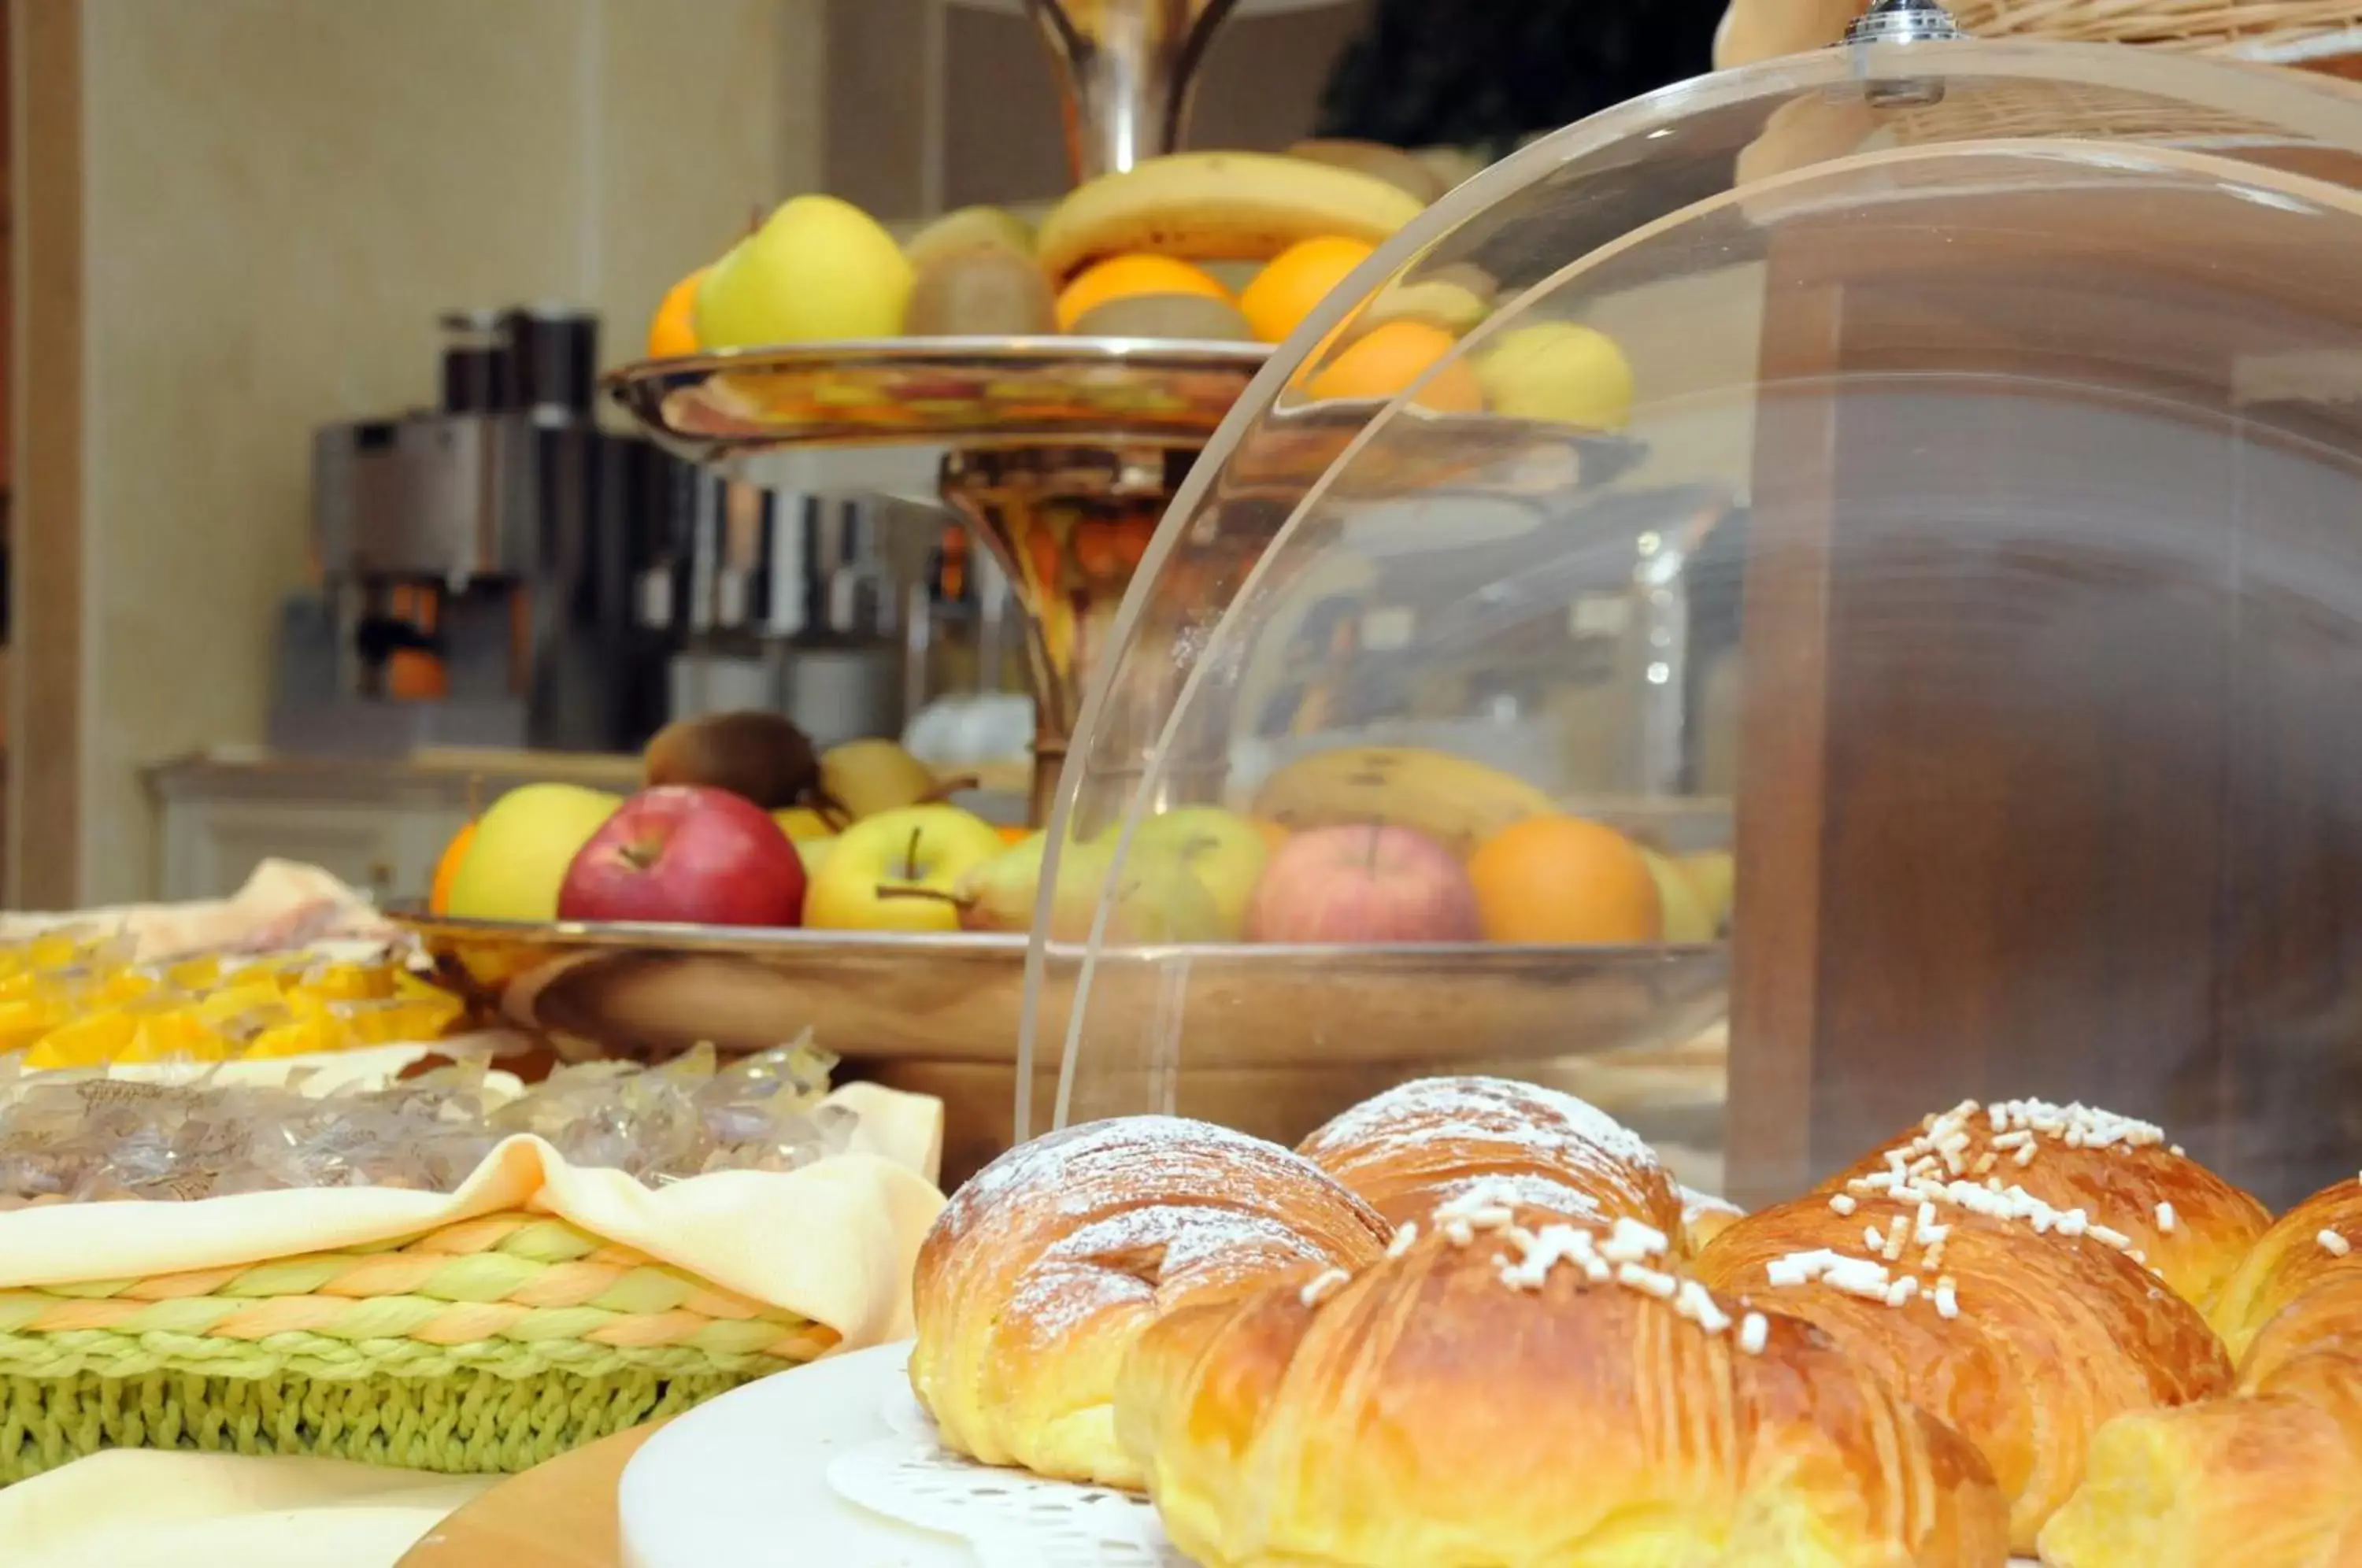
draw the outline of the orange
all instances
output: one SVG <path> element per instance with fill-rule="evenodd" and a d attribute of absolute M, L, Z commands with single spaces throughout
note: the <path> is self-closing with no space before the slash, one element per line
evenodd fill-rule
<path fill-rule="evenodd" d="M 1456 350 L 1457 339 L 1441 328 L 1415 320 L 1399 320 L 1378 326 L 1351 343 L 1312 376 L 1306 389 L 1312 399 L 1319 401 L 1384 399 L 1401 393 Z M 1474 374 L 1463 359 L 1452 359 L 1420 388 L 1413 402 L 1439 412 L 1463 413 L 1481 411 L 1485 402 Z"/>
<path fill-rule="evenodd" d="M 697 353 L 700 348 L 693 323 L 694 307 L 698 288 L 710 268 L 701 267 L 677 282 L 666 293 L 650 323 L 646 351 L 651 358 L 666 358 Z"/>
<path fill-rule="evenodd" d="M 1505 943 L 1567 944 L 1648 944 L 1661 940 L 1663 918 L 1660 893 L 1647 859 L 1637 846 L 1611 827 L 1579 818 L 1551 815 L 1529 818 L 1500 832 L 1481 845 L 1468 863 L 1488 940 Z"/>
<path fill-rule="evenodd" d="M 1152 253 L 1113 256 L 1087 269 L 1067 284 L 1054 304 L 1060 331 L 1071 331 L 1076 321 L 1097 306 L 1117 300 L 1147 295 L 1178 294 L 1198 296 L 1232 303 L 1231 293 L 1216 279 L 1193 264 Z"/>
<path fill-rule="evenodd" d="M 1014 845 L 1024 842 L 1033 831 L 1021 825 L 1001 824 L 995 828 L 1004 844 Z"/>
<path fill-rule="evenodd" d="M 476 834 L 477 823 L 472 821 L 462 827 L 451 839 L 438 860 L 432 880 L 428 902 L 429 913 L 440 915 L 447 912 L 453 886 L 458 870 Z"/>
<path fill-rule="evenodd" d="M 1371 244 L 1342 237 L 1319 237 L 1297 242 L 1264 266 L 1239 294 L 1239 305 L 1259 342 L 1282 343 L 1347 276 L 1374 251 Z"/>

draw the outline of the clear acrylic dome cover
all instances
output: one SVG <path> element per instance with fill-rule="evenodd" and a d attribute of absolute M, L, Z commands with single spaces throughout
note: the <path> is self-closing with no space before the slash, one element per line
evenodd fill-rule
<path fill-rule="evenodd" d="M 2161 1121 L 2193 1154 L 2280 1202 L 2356 1168 L 2362 1108 L 2362 97 L 2295 74 L 2123 47 L 1968 42 L 1848 47 L 1690 82 L 1567 128 L 1462 186 L 1387 246 L 1276 354 L 1190 475 L 1141 565 L 1063 776 L 1030 973 L 1020 1124 L 1168 1110 L 1292 1141 L 1341 1107 L 1416 1075 L 1485 1070 L 1587 1096 L 1668 1148 L 1685 1178 L 1749 1198 L 1788 1192 L 1922 1115 L 1967 1097 L 2074 1099 Z"/>

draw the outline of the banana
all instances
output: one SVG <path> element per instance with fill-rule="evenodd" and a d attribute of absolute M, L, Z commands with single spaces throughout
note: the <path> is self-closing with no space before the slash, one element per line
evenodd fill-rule
<path fill-rule="evenodd" d="M 1043 222 L 1037 238 L 1037 260 L 1060 284 L 1093 262 L 1119 253 L 1149 252 L 1194 260 L 1265 260 L 1299 240 L 1330 235 L 1380 242 L 1425 210 L 1419 199 L 1382 179 L 1359 171 L 1279 155 L 1234 152 L 1177 153 L 1144 160 L 1130 170 L 1094 178 L 1068 194 Z"/>
<path fill-rule="evenodd" d="M 1518 822 L 1558 810 L 1551 798 L 1521 778 L 1446 753 L 1410 747 L 1354 747 L 1319 753 L 1295 761 L 1274 773 L 1258 791 L 1250 814 L 1293 831 L 1320 826 L 1382 822 L 1421 831 L 1465 858 L 1485 839 Z"/>

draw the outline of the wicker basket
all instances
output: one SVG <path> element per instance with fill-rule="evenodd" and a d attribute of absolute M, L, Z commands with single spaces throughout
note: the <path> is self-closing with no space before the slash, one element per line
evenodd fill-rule
<path fill-rule="evenodd" d="M 150 1278 L 0 1291 L 0 1486 L 108 1447 L 329 1457 L 447 1473 L 510 1473 L 816 1356 L 837 1342 L 834 1331 L 733 1293 L 548 1217 L 509 1210 L 456 1223 L 405 1242 Z"/>

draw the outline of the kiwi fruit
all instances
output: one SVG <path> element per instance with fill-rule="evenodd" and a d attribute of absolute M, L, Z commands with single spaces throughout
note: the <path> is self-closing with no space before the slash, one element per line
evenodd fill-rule
<path fill-rule="evenodd" d="M 1057 329 L 1054 296 L 1044 275 L 1032 259 L 997 246 L 983 246 L 940 256 L 918 272 L 906 309 L 904 331 L 912 336 L 1028 336 L 1054 333 Z"/>
<path fill-rule="evenodd" d="M 978 249 L 996 249 L 1031 259 L 1033 248 L 1033 232 L 1021 219 L 999 207 L 977 205 L 957 209 L 929 223 L 904 246 L 904 254 L 915 271 L 923 271 L 940 260 Z"/>
<path fill-rule="evenodd" d="M 809 737 L 784 717 L 771 712 L 750 711 L 692 717 L 669 723 L 649 742 L 643 756 L 646 785 L 696 785 L 729 790 L 769 812 L 811 801 L 818 794 L 821 776 L 820 757 Z"/>
<path fill-rule="evenodd" d="M 1449 188 L 1429 164 L 1403 149 L 1375 142 L 1337 138 L 1317 138 L 1299 141 L 1287 149 L 1288 156 L 1361 172 L 1398 187 L 1422 203 L 1432 204 Z"/>
<path fill-rule="evenodd" d="M 1072 334 L 1082 337 L 1193 340 L 1253 340 L 1253 329 L 1242 311 L 1227 301 L 1189 294 L 1142 294 L 1109 301 L 1083 314 L 1073 325 Z"/>

